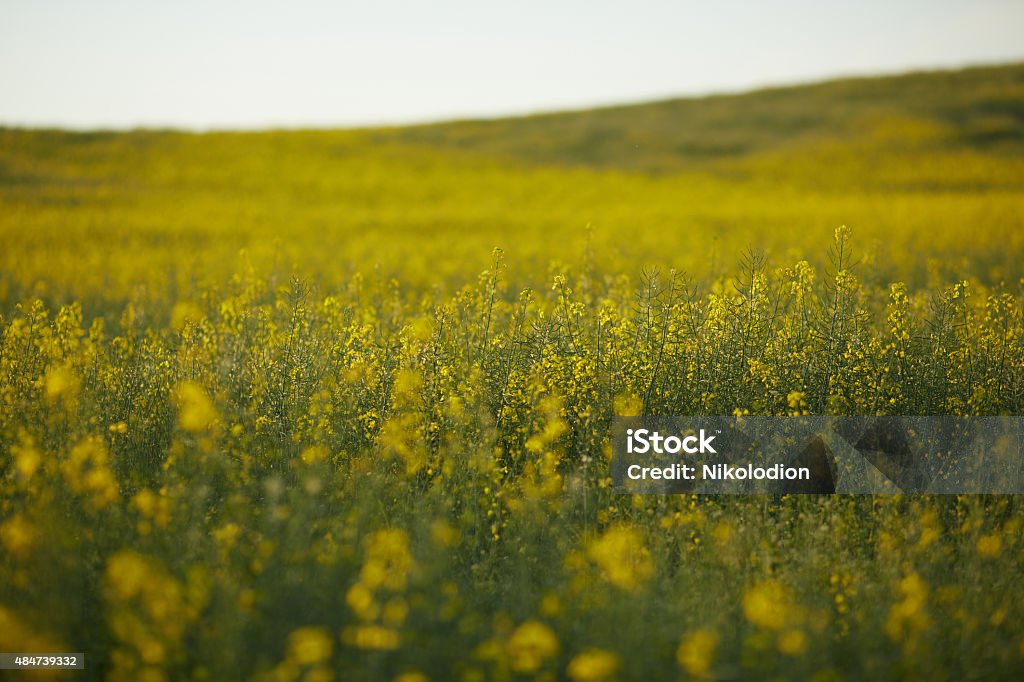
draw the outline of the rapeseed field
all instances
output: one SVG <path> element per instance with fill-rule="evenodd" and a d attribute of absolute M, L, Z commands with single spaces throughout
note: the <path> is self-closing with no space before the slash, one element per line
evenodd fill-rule
<path fill-rule="evenodd" d="M 1015 496 L 618 496 L 611 491 L 609 429 L 612 415 L 1021 415 L 1024 404 L 1024 66 L 1010 66 L 803 87 L 539 117 L 374 130 L 185 133 L 0 129 L 0 651 L 85 651 L 88 678 L 119 680 L 458 680 L 809 679 L 1017 679 L 1024 670 L 1024 510 Z"/>

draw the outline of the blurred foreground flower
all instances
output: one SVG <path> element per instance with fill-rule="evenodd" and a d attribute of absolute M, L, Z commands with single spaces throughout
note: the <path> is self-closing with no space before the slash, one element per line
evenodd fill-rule
<path fill-rule="evenodd" d="M 620 661 L 616 654 L 600 649 L 588 649 L 575 656 L 570 662 L 567 668 L 567 675 L 578 682 L 596 682 L 607 679 L 616 673 L 620 666 Z"/>
<path fill-rule="evenodd" d="M 634 590 L 646 583 L 654 573 L 654 565 L 640 535 L 633 529 L 623 525 L 618 525 L 611 528 L 602 536 L 590 544 L 586 555 L 600 568 L 607 579 L 618 587 L 628 590 Z"/>
<path fill-rule="evenodd" d="M 177 386 L 174 392 L 174 399 L 179 411 L 179 424 L 183 430 L 197 433 L 206 431 L 219 420 L 219 415 L 213 403 L 202 386 L 194 381 L 184 381 Z"/>
<path fill-rule="evenodd" d="M 529 673 L 534 672 L 542 666 L 546 660 L 557 654 L 559 647 L 557 638 L 552 630 L 541 622 L 531 620 L 520 625 L 512 634 L 506 646 L 506 650 L 511 662 L 513 670 L 523 673 Z"/>

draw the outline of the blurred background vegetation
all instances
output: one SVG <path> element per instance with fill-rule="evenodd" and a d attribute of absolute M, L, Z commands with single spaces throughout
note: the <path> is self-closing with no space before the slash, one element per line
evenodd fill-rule
<path fill-rule="evenodd" d="M 543 286 L 552 262 L 606 272 L 637 272 L 644 265 L 675 267 L 702 278 L 719 276 L 747 246 L 787 260 L 805 258 L 821 266 L 836 224 L 854 228 L 866 266 L 862 275 L 880 284 L 903 279 L 913 288 L 970 275 L 986 283 L 1016 279 L 1024 231 L 1021 203 L 1024 168 L 1024 67 L 1017 65 L 876 79 L 860 79 L 718 97 L 522 118 L 379 130 L 188 134 L 170 131 L 76 132 L 9 129 L 0 131 L 0 306 L 37 295 L 52 304 L 82 299 L 98 294 L 127 300 L 136 284 L 145 283 L 148 296 L 170 301 L 203 283 L 219 282 L 239 267 L 239 251 L 260 270 L 299 274 L 326 288 L 373 269 L 413 286 L 458 287 L 467 273 L 488 267 L 492 247 L 504 248 L 513 287 Z"/>

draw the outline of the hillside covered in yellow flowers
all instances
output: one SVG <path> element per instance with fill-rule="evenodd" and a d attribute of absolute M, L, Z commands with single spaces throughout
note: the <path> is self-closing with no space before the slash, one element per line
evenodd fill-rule
<path fill-rule="evenodd" d="M 691 415 L 1021 415 L 1024 404 L 1024 65 L 829 83 L 587 111 L 387 129 L 188 133 L 0 129 L 0 652 L 85 651 L 89 678 L 123 680 L 482 680 L 1015 678 L 1024 668 L 1022 507 L 1014 496 L 622 496 L 610 491 L 609 423 L 614 414 Z"/>

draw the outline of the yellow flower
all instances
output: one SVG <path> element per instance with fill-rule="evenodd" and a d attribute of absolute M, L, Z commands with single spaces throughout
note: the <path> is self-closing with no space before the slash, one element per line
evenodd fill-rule
<path fill-rule="evenodd" d="M 613 402 L 614 414 L 624 417 L 641 415 L 643 410 L 643 402 L 638 396 L 631 394 L 624 394 L 615 397 Z"/>
<path fill-rule="evenodd" d="M 899 582 L 898 589 L 903 598 L 891 607 L 886 623 L 886 633 L 895 641 L 901 641 L 912 640 L 915 635 L 928 627 L 930 621 L 926 612 L 926 604 L 928 588 L 920 575 L 915 572 L 911 572 Z"/>
<path fill-rule="evenodd" d="M 29 626 L 17 616 L 15 610 L 0 606 L 0 644 L 8 651 L 34 652 L 57 651 L 65 651 L 66 647 L 49 639 L 41 634 L 29 628 Z"/>
<path fill-rule="evenodd" d="M 98 437 L 91 436 L 76 444 L 71 450 L 67 458 L 61 465 L 62 472 L 69 488 L 77 493 L 90 495 L 90 502 L 95 509 L 101 509 L 119 499 L 119 487 L 115 476 L 108 466 L 109 457 L 105 441 Z"/>
<path fill-rule="evenodd" d="M 195 323 L 200 321 L 204 318 L 204 314 L 201 308 L 195 303 L 191 301 L 182 301 L 175 304 L 172 310 L 171 317 L 171 327 L 174 331 L 179 332 L 190 323 Z"/>
<path fill-rule="evenodd" d="M 994 533 L 980 537 L 977 542 L 977 551 L 982 557 L 989 558 L 995 558 L 1000 554 L 1002 547 L 1002 539 L 1000 535 Z"/>
<path fill-rule="evenodd" d="M 629 590 L 633 590 L 647 582 L 654 572 L 653 562 L 639 535 L 635 530 L 623 525 L 612 526 L 603 536 L 590 543 L 587 553 L 588 557 L 599 566 L 608 580 L 617 586 Z"/>
<path fill-rule="evenodd" d="M 421 471 L 427 465 L 427 453 L 423 443 L 423 424 L 419 413 L 411 411 L 396 411 L 382 426 L 378 441 L 385 452 L 404 461 L 407 473 L 411 475 Z M 401 394 L 396 390 L 394 396 L 397 401 Z"/>
<path fill-rule="evenodd" d="M 382 615 L 382 621 L 389 625 L 396 626 L 403 624 L 408 614 L 409 609 L 408 605 L 404 599 L 395 597 L 388 601 L 383 610 Z"/>
<path fill-rule="evenodd" d="M 33 546 L 36 536 L 35 528 L 21 515 L 17 515 L 0 525 L 0 542 L 13 556 L 24 557 Z"/>
<path fill-rule="evenodd" d="M 330 452 L 324 445 L 316 445 L 304 449 L 301 454 L 300 457 L 303 462 L 310 465 L 316 464 L 327 460 L 330 456 Z"/>
<path fill-rule="evenodd" d="M 72 370 L 66 366 L 56 366 L 49 369 L 44 378 L 45 396 L 47 400 L 51 404 L 63 396 L 73 400 L 80 388 L 80 382 Z"/>
<path fill-rule="evenodd" d="M 408 549 L 408 537 L 404 530 L 398 529 L 384 529 L 369 535 L 364 542 L 367 552 L 367 557 L 363 565 L 360 575 L 361 582 L 371 590 L 382 586 L 393 591 L 400 591 L 406 589 L 408 576 L 414 567 L 414 560 Z"/>
<path fill-rule="evenodd" d="M 559 647 L 557 638 L 552 630 L 541 622 L 531 620 L 522 624 L 513 632 L 506 645 L 506 651 L 510 659 L 512 668 L 517 672 L 526 673 L 534 672 L 540 668 L 547 659 L 557 654 Z"/>
<path fill-rule="evenodd" d="M 562 605 L 558 596 L 553 593 L 548 593 L 542 597 L 540 605 L 540 610 L 543 615 L 550 616 L 556 616 L 562 613 Z"/>
<path fill-rule="evenodd" d="M 682 641 L 676 652 L 676 658 L 679 665 L 691 675 L 697 677 L 705 676 L 710 669 L 714 659 L 715 650 L 718 644 L 719 639 L 716 633 L 708 629 L 699 629 L 687 635 Z"/>
<path fill-rule="evenodd" d="M 793 416 L 807 415 L 806 393 L 802 391 L 796 391 L 794 390 L 787 395 L 787 403 L 789 410 L 789 414 Z"/>
<path fill-rule="evenodd" d="M 712 531 L 712 536 L 719 551 L 725 551 L 733 541 L 737 533 L 736 527 L 727 520 L 723 519 L 718 522 Z"/>
<path fill-rule="evenodd" d="M 133 550 L 124 550 L 111 557 L 107 567 L 107 581 L 119 599 L 129 599 L 138 594 L 148 583 L 148 578 L 150 574 L 150 565 L 146 558 Z"/>
<path fill-rule="evenodd" d="M 202 386 L 192 381 L 184 381 L 177 386 L 174 393 L 174 399 L 179 411 L 179 424 L 183 430 L 193 432 L 202 432 L 207 430 L 219 420 L 219 415 L 213 403 Z"/>
<path fill-rule="evenodd" d="M 217 543 L 223 547 L 228 548 L 233 547 L 237 539 L 241 533 L 241 528 L 235 522 L 229 522 L 212 531 L 211 535 Z"/>
<path fill-rule="evenodd" d="M 423 386 L 423 379 L 422 375 L 412 369 L 404 368 L 396 372 L 393 385 L 393 392 L 396 397 L 400 397 L 414 402 L 418 400 Z"/>
<path fill-rule="evenodd" d="M 434 322 L 431 317 L 423 316 L 415 319 L 408 323 L 403 331 L 410 339 L 422 343 L 429 342 L 434 333 Z"/>
<path fill-rule="evenodd" d="M 778 649 L 781 653 L 793 656 L 801 654 L 807 649 L 807 638 L 803 630 L 791 629 L 781 633 L 778 640 Z"/>
<path fill-rule="evenodd" d="M 353 611 L 362 619 L 367 621 L 371 621 L 375 619 L 379 613 L 380 609 L 374 598 L 373 592 L 360 582 L 356 582 L 346 593 L 346 602 Z"/>
<path fill-rule="evenodd" d="M 619 657 L 615 654 L 601 649 L 587 649 L 575 656 L 570 662 L 567 668 L 567 673 L 569 677 L 580 682 L 595 682 L 609 678 L 616 673 L 620 665 Z"/>
<path fill-rule="evenodd" d="M 397 649 L 400 643 L 400 638 L 398 632 L 394 630 L 375 625 L 366 625 L 346 628 L 342 634 L 342 641 L 347 644 L 361 649 L 378 650 L 392 650 Z"/>
<path fill-rule="evenodd" d="M 203 600 L 202 590 L 196 582 L 186 587 L 168 574 L 158 559 L 146 556 L 132 550 L 122 550 L 111 556 L 106 569 L 106 592 L 111 630 L 117 641 L 129 649 L 145 663 L 156 665 L 179 659 L 182 652 L 181 639 L 190 621 L 196 618 Z"/>
<path fill-rule="evenodd" d="M 39 452 L 34 446 L 31 440 L 25 439 L 23 443 L 19 445 L 12 445 L 10 449 L 11 453 L 14 457 L 15 467 L 19 474 L 25 479 L 30 479 L 40 466 L 42 457 Z"/>
<path fill-rule="evenodd" d="M 785 589 L 781 584 L 769 580 L 749 588 L 744 595 L 742 605 L 744 614 L 749 622 L 760 627 L 777 630 L 783 628 L 786 624 L 792 611 Z"/>
<path fill-rule="evenodd" d="M 450 524 L 443 520 L 435 520 L 431 525 L 431 535 L 434 541 L 443 547 L 450 549 L 458 545 L 461 539 L 460 532 Z"/>
<path fill-rule="evenodd" d="M 288 640 L 288 656 L 296 663 L 300 665 L 312 665 L 329 659 L 332 653 L 332 640 L 327 631 L 321 627 L 310 626 L 297 629 L 290 634 Z"/>
<path fill-rule="evenodd" d="M 135 495 L 132 501 L 138 510 L 145 516 L 151 516 L 156 508 L 158 500 L 158 496 L 150 489 L 143 489 Z"/>

